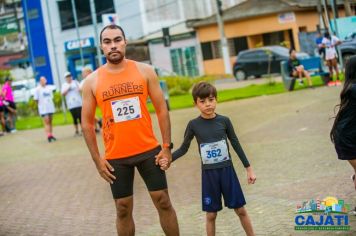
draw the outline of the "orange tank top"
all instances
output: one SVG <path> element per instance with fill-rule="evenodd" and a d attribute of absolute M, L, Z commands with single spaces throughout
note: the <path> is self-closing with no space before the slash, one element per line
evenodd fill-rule
<path fill-rule="evenodd" d="M 96 92 L 96 101 L 102 112 L 103 116 L 103 136 L 105 148 L 105 159 L 116 159 L 125 158 L 140 154 L 156 148 L 159 144 L 153 132 L 151 119 L 146 105 L 148 94 L 147 82 L 138 69 L 135 62 L 130 60 L 125 59 L 126 63 L 124 70 L 116 73 L 110 72 L 103 66 L 98 69 L 98 74 Z"/>

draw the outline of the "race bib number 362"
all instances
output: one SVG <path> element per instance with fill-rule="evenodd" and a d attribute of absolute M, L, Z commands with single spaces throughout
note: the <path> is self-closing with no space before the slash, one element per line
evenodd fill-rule
<path fill-rule="evenodd" d="M 200 148 L 202 160 L 203 164 L 213 164 L 229 160 L 230 159 L 226 142 L 225 140 L 221 140 L 221 141 L 210 143 L 206 143 L 200 144 Z"/>
<path fill-rule="evenodd" d="M 140 102 L 138 97 L 134 97 L 132 98 L 124 99 L 113 101 L 111 103 L 112 110 L 115 123 L 119 122 L 123 122 L 131 120 L 138 119 L 142 117 L 141 114 Z"/>

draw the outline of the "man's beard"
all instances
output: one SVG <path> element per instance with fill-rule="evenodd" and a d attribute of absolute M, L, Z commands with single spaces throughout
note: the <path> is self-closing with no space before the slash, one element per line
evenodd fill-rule
<path fill-rule="evenodd" d="M 124 58 L 121 53 L 115 52 L 120 56 L 117 56 L 113 58 L 112 58 L 110 54 L 106 57 L 107 61 L 108 61 L 112 64 L 119 64 Z"/>

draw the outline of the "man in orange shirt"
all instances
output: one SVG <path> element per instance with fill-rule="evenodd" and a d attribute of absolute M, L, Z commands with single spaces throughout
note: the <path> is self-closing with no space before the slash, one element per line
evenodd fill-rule
<path fill-rule="evenodd" d="M 170 164 L 172 159 L 171 150 L 172 146 L 171 139 L 171 128 L 169 115 L 157 76 L 151 66 L 124 58 L 127 43 L 123 29 L 116 25 L 110 25 L 103 28 L 100 34 L 100 46 L 107 60 L 106 64 L 102 66 L 88 76 L 83 88 L 82 126 L 85 140 L 100 175 L 110 184 L 117 211 L 117 220 L 116 220 L 118 235 L 135 235 L 135 227 L 132 214 L 133 206 L 133 183 L 135 167 L 137 168 L 147 187 L 154 204 L 158 211 L 162 228 L 166 235 L 179 235 L 179 229 L 176 214 L 169 197 L 165 173 L 155 162 L 155 157 L 158 153 L 160 157 L 168 159 Z M 102 129 L 105 148 L 105 157 L 101 158 L 97 144 L 94 126 L 95 109 L 98 104 L 103 114 L 103 125 Z M 149 96 L 155 108 L 161 132 L 163 144 L 159 144 L 153 132 L 151 119 L 146 104 L 148 96 Z"/>

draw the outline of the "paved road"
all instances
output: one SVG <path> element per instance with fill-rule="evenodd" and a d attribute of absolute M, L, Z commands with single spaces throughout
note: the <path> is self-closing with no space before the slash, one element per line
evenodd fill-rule
<path fill-rule="evenodd" d="M 303 235 L 307 233 L 294 231 L 294 212 L 296 204 L 306 200 L 333 196 L 343 199 L 354 206 L 356 205 L 356 193 L 353 189 L 350 177 L 352 170 L 346 162 L 338 161 L 334 150 L 327 136 L 332 123 L 333 108 L 337 101 L 340 87 L 320 88 L 230 102 L 219 104 L 217 112 L 230 116 L 242 144 L 257 175 L 257 183 L 252 186 L 246 185 L 246 175 L 241 163 L 234 154 L 234 163 L 247 200 L 247 209 L 251 217 L 257 235 Z M 42 129 L 20 132 L 0 138 L 0 235 L 12 236 L 65 235 L 105 236 L 115 235 L 115 211 L 109 187 L 99 176 L 89 156 L 83 139 L 73 137 L 74 130 L 71 126 L 55 127 L 58 142 L 47 144 Z M 173 165 L 167 174 L 170 188 L 170 194 L 178 215 L 182 235 L 204 235 L 204 215 L 201 211 L 200 196 L 200 163 L 197 157 L 197 146 L 195 142 L 186 156 Z M 136 222 L 136 235 L 163 235 L 158 222 L 157 214 L 141 179 L 136 174 L 135 185 L 135 202 L 134 215 Z M 217 223 L 217 235 L 244 235 L 241 226 L 231 209 L 219 212 Z M 177 146 L 182 139 L 184 129 L 189 119 L 199 114 L 194 108 L 172 111 L 173 139 Z M 338 235 L 356 235 L 356 217 L 350 216 L 351 231 L 338 233 Z M 337 232 L 324 232 L 316 235 L 333 235 Z"/>

